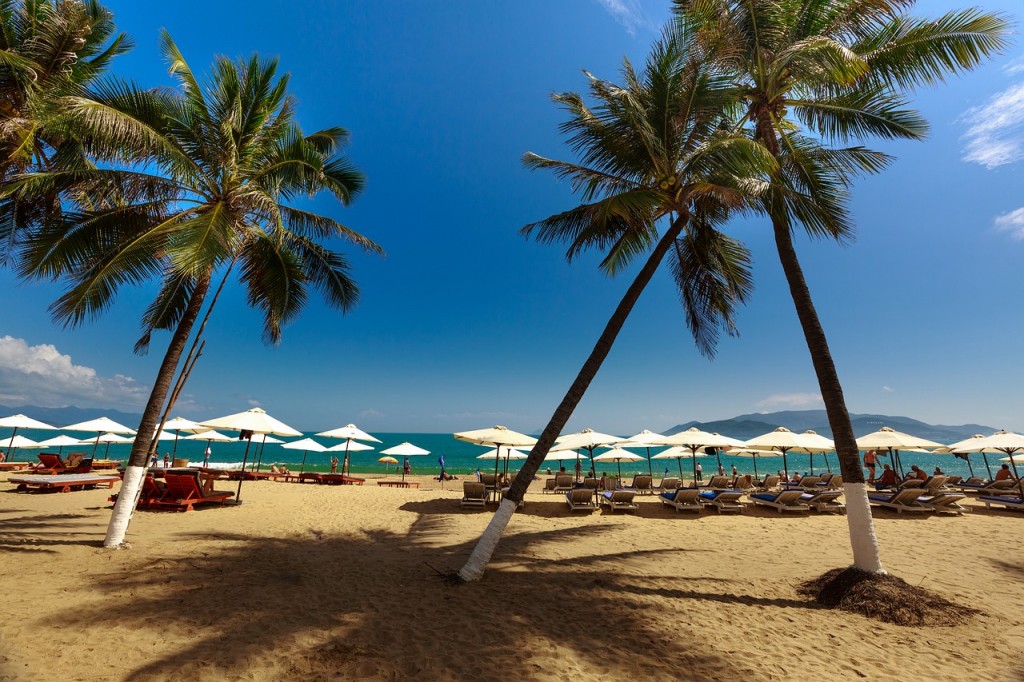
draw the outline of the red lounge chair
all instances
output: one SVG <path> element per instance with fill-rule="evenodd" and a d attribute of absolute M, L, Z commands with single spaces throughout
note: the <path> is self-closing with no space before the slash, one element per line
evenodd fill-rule
<path fill-rule="evenodd" d="M 41 453 L 36 455 L 41 463 L 33 467 L 32 472 L 40 474 L 57 474 L 64 473 L 67 469 L 66 465 L 59 455 L 48 453 Z"/>
<path fill-rule="evenodd" d="M 137 505 L 136 509 L 149 509 L 158 508 L 160 503 L 166 492 L 166 486 L 164 482 L 158 480 L 151 474 L 147 474 L 143 479 L 142 488 Z M 114 503 L 118 498 L 118 493 L 110 496 L 109 501 Z"/>
<path fill-rule="evenodd" d="M 319 483 L 323 482 L 323 474 L 318 473 L 314 472 L 304 472 L 299 475 L 298 479 L 300 483 L 304 483 L 308 481 L 315 483 Z"/>
<path fill-rule="evenodd" d="M 188 511 L 192 510 L 196 504 L 213 503 L 225 504 L 235 493 L 226 491 L 213 491 L 206 493 L 202 490 L 198 474 L 179 474 L 165 473 L 166 491 L 158 504 L 159 508 L 167 508 Z"/>

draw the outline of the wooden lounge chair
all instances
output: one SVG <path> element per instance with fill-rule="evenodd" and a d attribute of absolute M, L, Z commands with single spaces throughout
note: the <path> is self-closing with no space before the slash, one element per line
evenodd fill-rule
<path fill-rule="evenodd" d="M 563 492 L 568 492 L 573 490 L 573 479 L 572 475 L 566 474 L 560 474 L 556 476 L 556 484 L 554 490 L 556 493 Z"/>
<path fill-rule="evenodd" d="M 630 487 L 638 494 L 644 495 L 652 493 L 653 483 L 653 477 L 649 475 L 635 475 Z"/>
<path fill-rule="evenodd" d="M 763 481 L 757 482 L 756 486 L 761 489 L 767 491 L 772 491 L 779 487 L 780 480 L 780 476 L 774 475 L 772 476 L 767 476 Z"/>
<path fill-rule="evenodd" d="M 582 487 L 592 489 L 595 493 L 595 495 L 601 490 L 603 489 L 601 479 L 596 477 L 585 477 L 582 482 Z"/>
<path fill-rule="evenodd" d="M 190 474 L 165 473 L 166 490 L 164 496 L 158 504 L 159 508 L 189 511 L 193 510 L 196 505 L 214 503 L 225 504 L 235 493 L 227 491 L 217 491 L 203 492 L 198 472 Z"/>
<path fill-rule="evenodd" d="M 787 487 L 791 489 L 796 488 L 806 490 L 814 490 L 822 478 L 818 476 L 805 476 L 797 482 L 790 482 Z"/>
<path fill-rule="evenodd" d="M 673 477 L 667 477 L 662 479 L 658 486 L 654 487 L 653 489 L 658 492 L 672 492 L 679 488 L 681 482 L 679 478 Z"/>
<path fill-rule="evenodd" d="M 1024 499 L 1019 497 L 1001 496 L 982 496 L 978 499 L 986 504 L 986 508 L 990 509 L 992 505 L 998 505 L 1010 510 L 1019 511 L 1024 511 Z"/>
<path fill-rule="evenodd" d="M 609 476 L 601 478 L 601 486 L 604 491 L 613 491 L 619 489 L 619 479 L 616 477 Z"/>
<path fill-rule="evenodd" d="M 873 494 L 869 495 L 869 501 L 871 505 L 894 509 L 899 513 L 907 512 L 930 512 L 934 510 L 930 507 L 922 504 L 917 500 L 927 491 L 919 488 L 908 488 L 910 489 L 897 490 L 890 495 L 882 494 Z"/>
<path fill-rule="evenodd" d="M 700 490 L 692 488 L 681 488 L 671 492 L 664 492 L 659 494 L 660 501 L 664 504 L 673 507 L 677 513 L 680 511 L 694 511 L 698 513 L 704 508 L 700 501 Z"/>
<path fill-rule="evenodd" d="M 50 453 L 41 453 L 37 455 L 40 463 L 32 467 L 32 472 L 38 474 L 54 475 L 64 473 L 68 467 L 59 455 Z"/>
<path fill-rule="evenodd" d="M 843 486 L 843 480 L 841 474 L 829 474 L 827 480 L 823 477 L 816 486 L 820 489 L 831 490 L 842 490 Z"/>
<path fill-rule="evenodd" d="M 731 480 L 728 476 L 715 476 L 711 477 L 707 484 L 704 484 L 698 487 L 707 490 L 730 490 Z"/>
<path fill-rule="evenodd" d="M 542 490 L 543 493 L 553 493 L 555 490 L 556 482 L 556 478 L 550 477 L 545 480 L 545 484 Z"/>
<path fill-rule="evenodd" d="M 732 482 L 732 489 L 747 492 L 754 490 L 754 485 L 752 476 L 748 474 L 746 475 L 737 475 Z"/>
<path fill-rule="evenodd" d="M 724 490 L 716 490 L 712 491 L 699 491 L 699 499 L 702 504 L 715 507 L 719 513 L 728 511 L 737 512 L 742 512 L 744 506 L 741 500 L 744 494 L 742 491 Z"/>
<path fill-rule="evenodd" d="M 846 509 L 844 504 L 838 500 L 843 494 L 843 490 L 818 490 L 802 493 L 801 498 L 802 502 L 815 511 L 820 512 L 828 512 L 845 513 Z"/>
<path fill-rule="evenodd" d="M 959 504 L 963 500 L 968 496 L 963 493 L 948 491 L 937 491 L 933 493 L 930 492 L 918 498 L 918 502 L 933 509 L 935 511 L 941 513 L 949 513 L 961 515 L 970 509 Z"/>
<path fill-rule="evenodd" d="M 484 483 L 472 481 L 463 481 L 463 487 L 464 495 L 460 502 L 460 507 L 472 506 L 485 507 L 488 499 L 488 492 Z"/>
<path fill-rule="evenodd" d="M 638 506 L 633 500 L 636 493 L 634 491 L 622 490 L 616 490 L 612 491 L 606 491 L 602 493 L 599 499 L 600 503 L 609 507 L 610 511 L 614 512 L 615 510 L 634 511 L 638 510 Z"/>
<path fill-rule="evenodd" d="M 301 483 L 311 482 L 312 483 L 321 483 L 323 478 L 323 474 L 315 472 L 304 472 L 298 475 L 298 482 Z"/>
<path fill-rule="evenodd" d="M 571 511 L 584 510 L 593 511 L 596 507 L 594 500 L 594 491 L 588 488 L 578 488 L 567 492 L 565 496 L 569 507 Z"/>
<path fill-rule="evenodd" d="M 750 497 L 753 503 L 757 505 L 770 507 L 776 509 L 780 514 L 784 511 L 793 511 L 802 512 L 809 511 L 811 508 L 800 500 L 805 493 L 799 490 L 785 490 L 777 493 L 771 493 L 765 492 L 752 494 Z"/>
<path fill-rule="evenodd" d="M 56 491 L 67 493 L 73 490 L 83 490 L 87 488 L 94 488 L 99 485 L 105 485 L 111 489 L 114 483 L 120 480 L 119 476 L 107 475 L 88 474 L 58 474 L 47 476 L 33 476 L 25 478 L 12 477 L 7 480 L 17 485 L 16 491 L 28 491 L 34 489 L 40 491 Z"/>
<path fill-rule="evenodd" d="M 963 492 L 973 492 L 982 495 L 998 496 L 999 495 L 1015 495 L 1018 485 L 1017 481 L 1010 479 L 999 480 L 980 484 L 962 483 L 958 486 Z"/>

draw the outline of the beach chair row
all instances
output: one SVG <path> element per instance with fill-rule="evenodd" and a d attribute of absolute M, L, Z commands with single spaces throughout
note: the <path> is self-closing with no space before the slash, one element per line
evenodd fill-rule
<path fill-rule="evenodd" d="M 233 491 L 205 490 L 199 471 L 188 473 L 165 473 L 162 481 L 148 474 L 144 477 L 140 497 L 137 505 L 137 509 L 186 511 L 191 511 L 197 506 L 207 504 L 226 504 L 234 495 Z M 109 499 L 113 502 L 118 498 L 116 494 Z"/>

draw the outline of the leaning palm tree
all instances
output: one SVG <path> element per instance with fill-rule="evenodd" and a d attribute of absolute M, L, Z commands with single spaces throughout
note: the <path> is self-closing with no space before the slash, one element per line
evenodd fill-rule
<path fill-rule="evenodd" d="M 570 114 L 562 129 L 581 161 L 564 163 L 527 153 L 525 163 L 529 168 L 549 170 L 569 181 L 584 203 L 522 229 L 543 243 L 566 243 L 568 261 L 593 248 L 605 253 L 600 267 L 609 275 L 616 275 L 643 256 L 644 263 L 621 299 L 592 351 L 530 453 L 459 576 L 464 581 L 480 579 L 506 525 L 539 466 L 595 376 L 636 301 L 666 256 L 682 301 L 687 323 L 701 352 L 711 356 L 720 332 L 735 333 L 731 317 L 737 305 L 745 300 L 751 285 L 747 249 L 717 228 L 734 212 L 744 210 L 764 187 L 771 158 L 757 145 L 722 128 L 736 102 L 735 91 L 690 45 L 686 37 L 669 28 L 653 48 L 641 74 L 625 62 L 622 86 L 590 76 L 591 107 L 576 92 L 553 96 Z"/>
<path fill-rule="evenodd" d="M 855 567 L 871 573 L 884 573 L 874 532 L 858 451 L 839 378 L 794 247 L 793 229 L 800 225 L 813 235 L 845 240 L 852 232 L 846 201 L 850 180 L 858 173 L 879 171 L 887 158 L 861 148 L 825 149 L 821 141 L 868 137 L 919 139 L 926 134 L 926 123 L 908 107 L 900 89 L 938 82 L 948 75 L 967 71 L 1006 45 L 1007 25 L 1001 17 L 976 10 L 952 12 L 933 20 L 910 17 L 905 13 L 917 0 L 674 0 L 676 13 L 741 90 L 745 109 L 738 123 L 778 161 L 771 189 L 762 200 L 763 211 L 770 217 L 779 256 L 812 359 L 840 461 L 847 499 L 848 520 Z"/>
<path fill-rule="evenodd" d="M 348 134 L 338 127 L 304 135 L 294 118 L 294 101 L 287 93 L 287 76 L 277 77 L 277 60 L 233 61 L 218 57 L 208 84 L 202 86 L 166 32 L 161 47 L 180 89 L 142 90 L 129 83 L 110 81 L 97 88 L 93 97 L 70 97 L 63 100 L 68 126 L 88 132 L 83 143 L 106 162 L 101 167 L 23 174 L 9 183 L 6 192 L 30 197 L 60 187 L 73 187 L 78 209 L 36 227 L 27 235 L 19 266 L 24 276 L 58 278 L 70 283 L 67 291 L 50 307 L 56 320 L 72 326 L 94 317 L 108 307 L 121 286 L 159 278 L 160 290 L 143 317 L 142 348 L 148 345 L 151 331 L 162 328 L 173 332 L 140 423 L 105 543 L 110 548 L 122 544 L 147 464 L 147 452 L 181 355 L 216 275 L 236 271 L 248 294 L 248 303 L 263 312 L 265 340 L 278 343 L 282 326 L 297 316 L 314 287 L 329 304 L 344 311 L 355 305 L 359 293 L 345 258 L 321 242 L 339 237 L 370 251 L 380 251 L 377 245 L 332 218 L 288 205 L 295 198 L 327 192 L 347 206 L 363 187 L 363 176 L 338 152 Z"/>
<path fill-rule="evenodd" d="M 66 135 L 62 127 L 50 125 L 60 111 L 56 103 L 61 97 L 77 93 L 91 84 L 106 70 L 113 58 L 132 48 L 125 34 L 116 34 L 112 14 L 95 0 L 9 0 L 0 4 L 0 182 L 31 169 L 49 170 L 56 167 L 88 163 L 75 137 Z M 34 197 L 32 201 L 16 202 L 10 199 L 0 202 L 0 261 L 12 254 L 19 235 L 18 228 L 39 219 L 43 213 L 61 208 L 55 195 Z"/>

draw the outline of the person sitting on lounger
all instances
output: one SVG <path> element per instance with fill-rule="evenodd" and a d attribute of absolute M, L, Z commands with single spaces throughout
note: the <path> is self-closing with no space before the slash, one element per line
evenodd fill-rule
<path fill-rule="evenodd" d="M 996 473 L 994 480 L 999 481 L 1010 479 L 1015 479 L 1010 469 L 1009 465 L 1005 463 L 1001 465 L 1001 469 Z"/>
<path fill-rule="evenodd" d="M 802 478 L 799 472 L 795 472 L 790 481 L 795 484 L 799 484 Z"/>
<path fill-rule="evenodd" d="M 889 464 L 883 464 L 883 471 L 880 477 L 875 481 L 875 487 L 879 489 L 896 486 L 897 484 L 897 479 L 896 474 Z"/>
<path fill-rule="evenodd" d="M 942 471 L 940 467 L 936 466 L 934 472 L 933 471 L 933 476 L 943 476 L 945 475 L 943 471 Z"/>
<path fill-rule="evenodd" d="M 784 485 L 789 483 L 789 478 L 785 471 L 779 470 L 777 473 L 780 482 Z"/>
<path fill-rule="evenodd" d="M 928 479 L 927 473 L 922 469 L 916 465 L 911 465 L 911 474 L 908 474 L 907 479 L 911 480 L 915 479 L 924 481 Z"/>
<path fill-rule="evenodd" d="M 276 464 L 272 464 L 270 468 L 270 473 L 275 474 L 277 474 L 282 473 Z"/>

